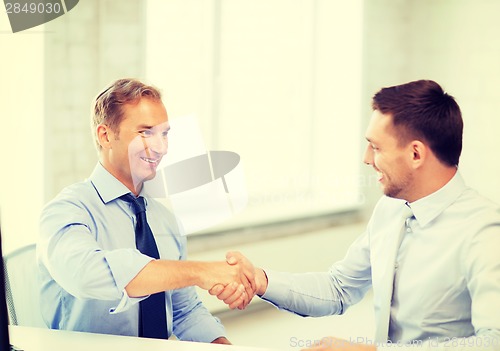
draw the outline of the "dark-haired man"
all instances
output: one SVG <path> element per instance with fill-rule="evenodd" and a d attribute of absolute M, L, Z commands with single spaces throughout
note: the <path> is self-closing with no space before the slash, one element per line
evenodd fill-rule
<path fill-rule="evenodd" d="M 41 236 L 37 247 L 42 284 L 41 291 L 41 306 L 44 319 L 50 328 L 100 333 L 158 338 L 168 338 L 172 333 L 182 340 L 229 344 L 222 326 L 203 306 L 197 296 L 194 285 L 208 290 L 216 284 L 229 285 L 237 289 L 233 303 L 238 304 L 245 300 L 244 284 L 249 287 L 254 280 L 247 281 L 241 265 L 232 266 L 224 262 L 198 262 L 186 261 L 186 241 L 172 213 L 164 206 L 145 192 L 144 182 L 156 176 L 156 168 L 167 151 L 169 126 L 167 113 L 157 89 L 134 79 L 122 79 L 115 82 L 96 97 L 93 108 L 92 125 L 99 156 L 99 161 L 89 179 L 66 188 L 44 208 L 41 218 Z"/>
<path fill-rule="evenodd" d="M 304 316 L 320 316 L 342 314 L 349 306 L 358 302 L 372 286 L 376 321 L 376 334 L 373 340 L 366 340 L 369 345 L 357 344 L 334 338 L 325 338 L 316 350 L 372 349 L 388 342 L 425 346 L 434 350 L 452 348 L 500 350 L 500 261 L 498 253 L 500 246 L 500 212 L 498 206 L 482 197 L 466 186 L 457 168 L 462 147 L 462 119 L 460 109 L 453 97 L 444 92 L 437 83 L 425 79 L 382 89 L 373 97 L 373 114 L 366 132 L 367 146 L 363 162 L 376 170 L 384 195 L 377 204 L 365 231 L 351 246 L 344 259 L 336 263 L 326 273 L 291 274 L 257 269 L 258 295 L 280 308 Z M 231 296 L 232 289 L 216 286 L 210 291 L 223 300 Z M 233 253 L 234 258 L 251 268 L 250 262 L 241 254 Z"/>

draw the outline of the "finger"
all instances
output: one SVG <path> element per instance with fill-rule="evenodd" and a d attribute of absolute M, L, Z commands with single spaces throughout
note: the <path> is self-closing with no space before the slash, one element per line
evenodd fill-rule
<path fill-rule="evenodd" d="M 244 275 L 254 294 L 257 289 L 257 284 L 255 280 L 256 275 L 255 268 L 253 265 L 244 255 L 237 251 L 232 252 L 228 252 L 225 257 L 230 257 L 235 259 L 241 265 L 240 268 L 241 273 Z M 245 281 L 242 279 L 243 283 Z"/>
<path fill-rule="evenodd" d="M 230 256 L 226 258 L 226 262 L 231 265 L 234 265 L 238 263 L 238 261 L 234 256 Z"/>
<path fill-rule="evenodd" d="M 252 295 L 252 296 L 256 294 L 258 286 L 256 280 L 256 275 L 252 273 L 252 275 L 251 276 L 247 276 L 247 284 L 245 285 L 247 292 L 248 293 Z"/>
<path fill-rule="evenodd" d="M 235 309 L 237 308 L 241 310 L 245 308 L 246 307 L 242 307 L 245 306 L 244 300 L 245 299 L 241 298 L 239 299 L 233 303 L 227 306 L 231 309 Z"/>
<path fill-rule="evenodd" d="M 231 265 L 237 264 L 239 260 L 237 259 L 239 258 L 237 254 L 238 254 L 238 252 L 232 251 L 228 251 L 226 254 L 226 261 Z"/>
<path fill-rule="evenodd" d="M 244 299 L 244 300 L 237 308 L 240 310 L 244 310 L 250 303 L 252 299 L 251 295 L 250 297 L 248 297 L 245 292 L 246 299 Z"/>
<path fill-rule="evenodd" d="M 233 303 L 228 304 L 229 308 L 233 309 L 237 308 L 240 309 L 240 310 L 245 308 L 247 304 L 246 294 L 244 292 L 239 298 L 232 302 Z"/>
<path fill-rule="evenodd" d="M 244 286 L 245 292 L 248 298 L 248 302 L 246 303 L 249 303 L 254 296 L 256 291 L 247 283 L 248 284 L 244 284 Z"/>
<path fill-rule="evenodd" d="M 247 295 L 245 293 L 245 291 L 242 285 L 239 285 L 236 291 L 231 295 L 226 297 L 223 301 L 228 305 L 232 304 L 233 303 L 243 297 L 243 298 L 247 298 L 243 295 Z"/>
<path fill-rule="evenodd" d="M 217 296 L 221 293 L 223 292 L 224 288 L 225 287 L 221 284 L 216 284 L 208 291 L 210 295 Z"/>
<path fill-rule="evenodd" d="M 242 294 L 236 291 L 238 291 L 238 284 L 235 282 L 233 282 L 225 287 L 222 292 L 220 292 L 217 296 L 218 299 L 223 301 L 227 299 L 231 296 L 233 296 L 236 292 L 238 295 L 238 296 Z"/>
<path fill-rule="evenodd" d="M 236 259 L 238 255 L 241 256 L 241 253 L 237 251 L 228 251 L 226 254 L 226 258 L 232 257 L 236 257 Z"/>
<path fill-rule="evenodd" d="M 248 273 L 244 271 L 239 273 L 240 274 L 239 278 L 244 286 L 248 296 L 252 297 L 256 294 L 257 290 L 257 284 L 255 280 L 255 274 L 252 273 L 254 272 Z"/>

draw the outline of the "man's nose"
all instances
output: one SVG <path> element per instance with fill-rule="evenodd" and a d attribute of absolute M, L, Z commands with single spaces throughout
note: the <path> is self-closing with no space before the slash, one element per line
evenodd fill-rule
<path fill-rule="evenodd" d="M 163 155 L 167 153 L 168 147 L 168 138 L 165 136 L 161 134 L 157 135 L 155 135 L 148 140 L 148 146 L 150 150 L 156 153 L 161 154 Z"/>
<path fill-rule="evenodd" d="M 373 165 L 373 149 L 372 149 L 369 144 L 366 148 L 364 156 L 363 161 L 366 165 Z"/>

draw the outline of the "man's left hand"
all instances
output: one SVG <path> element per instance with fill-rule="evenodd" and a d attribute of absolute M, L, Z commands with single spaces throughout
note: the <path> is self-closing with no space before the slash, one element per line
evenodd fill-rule
<path fill-rule="evenodd" d="M 223 337 L 220 337 L 216 339 L 211 342 L 211 343 L 218 344 L 232 345 L 227 338 Z"/>

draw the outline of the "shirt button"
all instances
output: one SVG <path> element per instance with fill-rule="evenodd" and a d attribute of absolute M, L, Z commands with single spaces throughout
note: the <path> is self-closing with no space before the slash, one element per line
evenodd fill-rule
<path fill-rule="evenodd" d="M 412 231 L 412 229 L 408 227 L 407 229 L 406 227 L 406 231 L 407 233 L 411 233 Z"/>
<path fill-rule="evenodd" d="M 398 263 L 395 263 L 394 268 L 396 271 L 398 269 L 399 265 Z"/>

